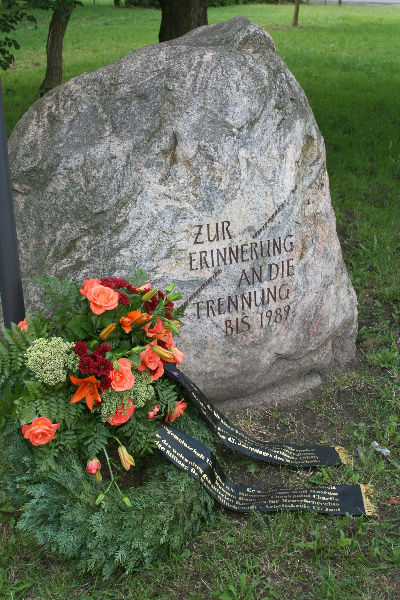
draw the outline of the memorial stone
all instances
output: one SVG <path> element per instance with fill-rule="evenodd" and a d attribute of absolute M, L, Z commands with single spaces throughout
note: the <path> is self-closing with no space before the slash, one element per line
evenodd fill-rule
<path fill-rule="evenodd" d="M 356 298 L 342 258 L 329 191 L 324 144 L 305 94 L 276 51 L 270 35 L 241 16 L 226 22 L 200 28 L 176 40 L 143 48 L 97 71 L 84 74 L 51 91 L 33 105 L 17 125 L 10 140 L 10 148 L 16 216 L 28 308 L 37 309 L 37 287 L 27 281 L 46 274 L 75 279 L 110 276 L 129 276 L 138 266 L 149 272 L 152 284 L 162 287 L 174 279 L 187 307 L 179 345 L 186 355 L 182 369 L 210 398 L 218 401 L 247 397 L 256 402 L 264 399 L 283 400 L 319 379 L 316 374 L 327 367 L 347 363 L 354 357 L 357 322 Z"/>

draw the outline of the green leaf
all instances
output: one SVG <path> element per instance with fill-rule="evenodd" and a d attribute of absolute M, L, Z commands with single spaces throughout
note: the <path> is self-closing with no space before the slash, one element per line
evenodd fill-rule
<path fill-rule="evenodd" d="M 181 306 L 173 310 L 172 315 L 174 320 L 180 320 L 184 315 L 186 308 L 186 306 L 185 305 L 181 305 Z"/>
<path fill-rule="evenodd" d="M 173 302 L 182 298 L 182 294 L 179 292 L 175 292 L 166 298 L 166 301 L 169 302 L 169 301 Z"/>
<path fill-rule="evenodd" d="M 164 320 L 165 325 L 171 330 L 173 334 L 178 335 L 180 335 L 180 330 L 170 321 L 166 319 L 167 320 Z"/>
<path fill-rule="evenodd" d="M 249 473 L 256 473 L 259 469 L 258 465 L 255 463 L 249 463 L 251 464 L 247 465 L 246 471 Z"/>
<path fill-rule="evenodd" d="M 25 407 L 24 407 L 19 416 L 21 425 L 27 424 L 32 422 L 34 418 L 38 417 L 37 416 L 36 412 L 32 406 L 27 406 Z"/>
<path fill-rule="evenodd" d="M 175 287 L 175 283 L 173 282 L 169 284 L 166 289 L 165 292 L 167 295 L 172 292 Z"/>
<path fill-rule="evenodd" d="M 66 327 L 69 332 L 78 339 L 87 337 L 89 335 L 93 332 L 93 327 L 86 314 L 77 314 L 67 323 Z"/>
<path fill-rule="evenodd" d="M 149 276 L 141 269 L 137 269 L 133 274 L 131 280 L 133 281 L 133 285 L 136 287 L 140 287 L 146 283 L 149 282 Z"/>

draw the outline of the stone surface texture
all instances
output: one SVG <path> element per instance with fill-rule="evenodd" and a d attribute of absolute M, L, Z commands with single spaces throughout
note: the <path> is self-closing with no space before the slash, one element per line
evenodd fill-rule
<path fill-rule="evenodd" d="M 354 358 L 357 321 L 356 298 L 342 258 L 329 191 L 324 143 L 303 90 L 278 55 L 270 35 L 241 16 L 226 22 L 200 28 L 174 41 L 142 48 L 93 73 L 84 74 L 51 91 L 33 105 L 16 126 L 9 144 L 17 225 L 28 309 L 38 308 L 37 290 L 27 280 L 46 274 L 76 279 L 113 275 L 128 276 L 139 266 L 150 274 L 152 283 L 162 287 L 174 279 L 187 304 L 185 323 L 178 345 L 186 354 L 182 368 L 212 399 L 222 401 L 254 394 L 270 386 L 295 386 L 308 375 Z"/>

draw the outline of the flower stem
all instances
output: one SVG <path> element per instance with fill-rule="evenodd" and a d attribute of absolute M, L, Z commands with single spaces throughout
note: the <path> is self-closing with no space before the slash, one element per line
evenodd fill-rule
<path fill-rule="evenodd" d="M 120 446 L 124 446 L 123 445 L 121 442 L 116 436 L 112 435 L 111 437 L 117 441 Z"/>
<path fill-rule="evenodd" d="M 113 474 L 110 462 L 110 459 L 107 452 L 105 448 L 103 448 L 104 453 L 106 457 L 107 463 L 111 478 L 111 481 L 106 491 L 108 491 L 109 487 L 113 484 L 114 484 L 122 498 L 125 503 L 124 497 L 125 498 L 124 494 L 122 492 L 119 487 Z"/>
<path fill-rule="evenodd" d="M 109 457 L 107 452 L 105 448 L 103 448 L 104 453 L 106 458 L 107 463 L 110 474 L 111 479 L 111 483 L 114 483 L 114 477 L 111 466 Z"/>

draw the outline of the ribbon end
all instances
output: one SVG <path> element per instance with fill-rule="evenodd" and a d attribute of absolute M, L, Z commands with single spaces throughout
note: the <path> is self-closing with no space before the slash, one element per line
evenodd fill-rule
<path fill-rule="evenodd" d="M 335 449 L 339 456 L 342 463 L 342 464 L 347 465 L 352 465 L 353 461 L 348 451 L 343 447 L 335 447 Z"/>
<path fill-rule="evenodd" d="M 361 484 L 360 486 L 366 515 L 369 516 L 377 516 L 378 513 L 377 508 L 374 504 L 373 505 L 370 499 L 374 492 L 373 486 Z"/>

